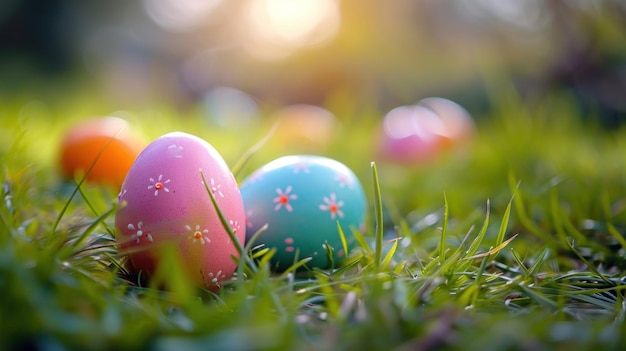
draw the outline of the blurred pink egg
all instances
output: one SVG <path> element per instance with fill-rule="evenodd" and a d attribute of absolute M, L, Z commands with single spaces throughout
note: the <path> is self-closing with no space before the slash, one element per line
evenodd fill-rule
<path fill-rule="evenodd" d="M 418 105 L 412 106 L 401 106 L 393 109 L 384 117 L 379 145 L 379 155 L 386 160 L 403 164 L 411 164 L 429 161 L 438 155 L 449 143 L 445 124 L 431 109 Z"/>
<path fill-rule="evenodd" d="M 243 243 L 245 239 L 245 217 L 243 203 L 236 181 L 227 165 L 218 152 L 207 142 L 190 134 L 175 132 L 161 136 L 148 145 L 139 155 L 130 169 L 122 186 L 118 201 L 123 205 L 116 214 L 115 223 L 118 230 L 117 240 L 121 254 L 129 257 L 129 269 L 133 272 L 143 271 L 149 277 L 155 273 L 161 263 L 168 264 L 163 259 L 163 248 L 170 248 L 177 254 L 187 279 L 197 285 L 213 289 L 219 288 L 220 282 L 231 277 L 236 267 L 231 255 L 237 257 L 238 253 L 226 230 L 222 224 L 206 190 L 201 174 L 202 172 L 209 188 L 238 239 Z"/>
<path fill-rule="evenodd" d="M 441 119 L 445 126 L 447 137 L 451 139 L 452 144 L 455 146 L 461 145 L 467 142 L 473 138 L 475 133 L 475 125 L 471 116 L 467 110 L 460 105 L 448 99 L 437 97 L 430 97 L 421 100 L 418 102 L 418 106 L 423 106 L 433 111 Z"/>

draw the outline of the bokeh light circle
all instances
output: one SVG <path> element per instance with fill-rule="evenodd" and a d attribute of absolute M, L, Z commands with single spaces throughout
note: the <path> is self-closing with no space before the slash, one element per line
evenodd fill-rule
<path fill-rule="evenodd" d="M 340 16 L 339 5 L 336 0 L 250 0 L 247 7 L 245 24 L 247 34 L 250 40 L 247 49 L 256 56 L 269 58 L 282 56 L 300 47 L 320 44 L 332 38 L 338 31 L 340 24 Z"/>

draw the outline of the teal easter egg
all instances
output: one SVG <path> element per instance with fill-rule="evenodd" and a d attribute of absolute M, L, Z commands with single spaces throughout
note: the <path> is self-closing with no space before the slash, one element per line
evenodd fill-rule
<path fill-rule="evenodd" d="M 276 252 L 271 261 L 273 270 L 283 271 L 299 260 L 310 257 L 307 267 L 328 268 L 344 261 L 347 255 L 338 228 L 338 224 L 344 233 L 349 249 L 354 246 L 353 230 L 363 230 L 365 223 L 367 205 L 363 187 L 354 173 L 345 165 L 335 160 L 321 156 L 298 155 L 281 157 L 267 164 L 254 172 L 242 182 L 240 188 L 246 214 L 246 234 L 248 240 L 267 223 L 267 229 L 257 237 L 254 246 L 262 245 L 266 248 L 275 248 Z M 332 255 L 328 255 L 328 247 L 332 248 Z"/>

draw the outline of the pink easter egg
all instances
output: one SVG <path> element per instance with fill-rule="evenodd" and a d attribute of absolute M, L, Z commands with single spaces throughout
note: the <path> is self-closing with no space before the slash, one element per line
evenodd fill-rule
<path fill-rule="evenodd" d="M 415 164 L 430 161 L 439 155 L 449 145 L 449 140 L 445 126 L 440 118 L 431 110 L 422 106 L 414 105 L 412 106 L 400 106 L 387 113 L 383 120 L 379 145 L 379 154 L 383 159 L 402 164 Z"/>
<path fill-rule="evenodd" d="M 220 282 L 231 277 L 237 265 L 231 256 L 239 257 L 236 248 L 222 224 L 207 192 L 201 173 L 238 240 L 243 243 L 245 239 L 245 216 L 242 198 L 234 176 L 220 154 L 207 142 L 195 136 L 180 132 L 173 132 L 157 138 L 140 153 L 128 172 L 119 195 L 119 201 L 122 206 L 116 214 L 115 223 L 118 230 L 117 240 L 121 254 L 129 257 L 128 269 L 135 273 L 141 271 L 149 277 L 157 271 L 162 260 L 164 247 L 173 248 L 188 278 L 194 283 L 214 290 L 220 288 Z"/>
<path fill-rule="evenodd" d="M 431 110 L 439 116 L 447 131 L 447 135 L 450 139 L 453 146 L 462 146 L 470 141 L 475 136 L 475 125 L 471 116 L 467 110 L 460 105 L 451 100 L 439 97 L 429 97 L 423 99 L 418 102 L 418 106 L 423 106 Z"/>

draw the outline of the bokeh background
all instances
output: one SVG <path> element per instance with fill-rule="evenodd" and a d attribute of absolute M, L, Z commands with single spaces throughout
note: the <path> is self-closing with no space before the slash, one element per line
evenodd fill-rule
<path fill-rule="evenodd" d="M 156 104 L 169 104 L 184 117 L 187 111 L 227 97 L 239 102 L 237 113 L 298 103 L 314 104 L 328 108 L 341 119 L 358 119 L 363 110 L 387 111 L 399 105 L 412 104 L 427 96 L 442 96 L 460 103 L 478 120 L 491 109 L 491 101 L 484 77 L 495 74 L 504 74 L 511 78 L 526 103 L 531 104 L 549 94 L 567 94 L 573 98 L 584 115 L 612 128 L 623 123 L 626 113 L 626 2 L 619 0 L 471 0 L 425 1 L 399 0 L 386 2 L 354 0 L 145 0 L 138 1 L 5 0 L 0 5 L 0 97 L 66 101 L 85 93 L 97 100 L 103 110 L 137 109 Z"/>

